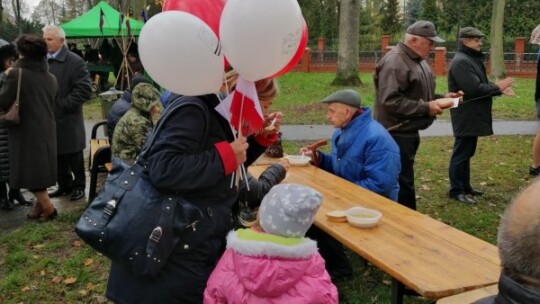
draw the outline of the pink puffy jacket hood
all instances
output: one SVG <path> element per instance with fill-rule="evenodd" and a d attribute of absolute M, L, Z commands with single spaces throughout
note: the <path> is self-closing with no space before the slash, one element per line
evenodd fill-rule
<path fill-rule="evenodd" d="M 248 229 L 242 229 L 228 233 L 227 241 L 227 248 L 210 277 L 208 281 L 204 296 L 204 303 L 318 303 L 325 304 L 338 302 L 337 290 L 325 269 L 324 261 L 317 250 L 316 242 L 307 238 L 286 238 L 263 233 L 259 233 Z"/>

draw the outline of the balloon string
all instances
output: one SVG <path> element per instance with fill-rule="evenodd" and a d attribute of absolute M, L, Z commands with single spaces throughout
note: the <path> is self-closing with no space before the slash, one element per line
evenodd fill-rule
<path fill-rule="evenodd" d="M 240 111 L 239 121 L 238 128 L 238 138 L 242 136 L 243 124 L 243 111 L 245 96 L 246 95 L 242 94 L 241 106 Z M 247 172 L 243 162 L 238 169 L 239 170 L 239 174 L 240 179 L 244 179 L 244 181 L 246 184 L 247 191 L 250 191 L 249 184 L 247 181 Z M 239 186 L 239 179 L 237 178 L 238 184 L 237 182 L 237 186 Z"/>
<path fill-rule="evenodd" d="M 248 191 L 250 190 L 247 181 L 247 172 L 243 163 L 242 163 L 240 168 L 233 172 L 231 176 L 231 182 L 230 187 L 231 189 L 235 183 L 239 187 L 239 179 L 243 179 L 241 174 L 243 173 L 245 177 L 246 187 Z M 231 133 L 235 134 L 233 126 L 231 122 L 231 117 L 229 111 L 229 109 L 225 109 L 226 118 L 229 122 L 229 126 L 231 129 Z M 223 75 L 223 82 L 226 88 L 228 95 L 229 93 L 229 87 L 227 82 L 225 72 Z M 243 109 L 244 95 L 242 95 L 242 100 L 240 118 L 239 123 L 242 123 L 241 117 Z M 223 100 L 220 95 L 220 94 L 216 94 L 216 95 L 221 104 Z M 240 138 L 238 137 L 241 136 L 241 127 L 239 127 L 240 131 L 237 133 L 236 138 Z M 237 175 L 237 171 L 239 171 L 238 173 Z"/>

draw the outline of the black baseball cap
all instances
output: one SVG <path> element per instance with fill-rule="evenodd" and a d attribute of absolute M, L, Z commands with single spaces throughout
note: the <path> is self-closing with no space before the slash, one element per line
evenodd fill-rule
<path fill-rule="evenodd" d="M 437 33 L 434 25 L 432 22 L 423 20 L 419 20 L 414 23 L 408 27 L 406 32 L 413 35 L 420 36 L 427 38 L 435 42 L 441 43 L 446 41 L 437 36 Z"/>

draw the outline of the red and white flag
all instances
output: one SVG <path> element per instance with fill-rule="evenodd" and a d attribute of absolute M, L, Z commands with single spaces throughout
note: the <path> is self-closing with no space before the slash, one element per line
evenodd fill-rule
<path fill-rule="evenodd" d="M 264 122 L 262 111 L 256 90 L 254 82 L 243 80 L 245 79 L 239 78 L 238 79 L 235 90 L 230 95 L 225 98 L 217 109 L 226 119 L 228 119 L 232 126 L 244 136 L 251 134 L 260 129 L 263 128 Z M 222 113 L 227 109 L 229 113 Z"/>

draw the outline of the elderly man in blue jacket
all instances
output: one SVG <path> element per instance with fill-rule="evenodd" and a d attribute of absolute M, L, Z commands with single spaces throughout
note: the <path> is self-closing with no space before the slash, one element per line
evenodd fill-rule
<path fill-rule="evenodd" d="M 327 153 L 317 150 L 315 155 L 305 146 L 301 151 L 310 156 L 316 157 L 318 167 L 392 200 L 397 201 L 399 187 L 398 178 L 401 166 L 399 148 L 393 139 L 384 127 L 372 118 L 370 107 L 362 107 L 360 94 L 354 90 L 349 89 L 336 92 L 325 98 L 322 102 L 327 104 L 327 119 L 336 129 L 333 134 L 331 143 L 332 147 L 331 153 Z M 352 270 L 341 244 L 320 230 L 313 226 L 307 235 L 317 240 L 321 254 L 326 261 L 327 270 L 333 278 L 338 278 L 352 275 Z"/>

